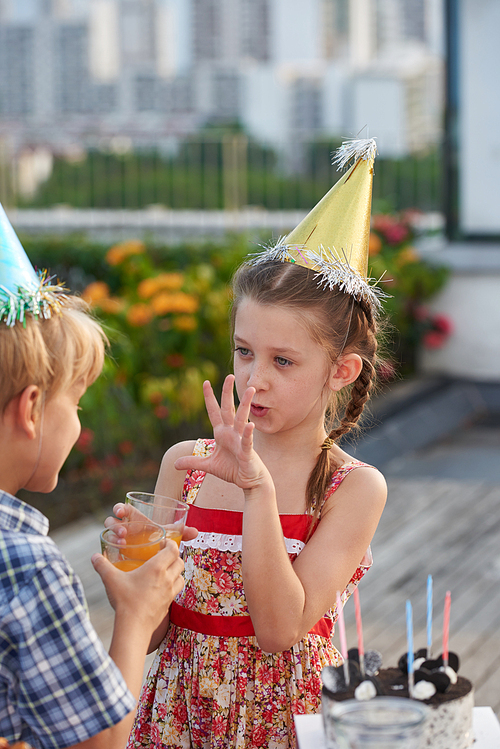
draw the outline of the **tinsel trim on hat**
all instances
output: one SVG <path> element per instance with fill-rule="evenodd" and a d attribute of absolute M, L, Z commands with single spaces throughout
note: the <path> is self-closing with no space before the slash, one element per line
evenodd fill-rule
<path fill-rule="evenodd" d="M 35 317 L 49 319 L 53 313 L 59 312 L 67 297 L 66 290 L 61 283 L 52 283 L 54 277 L 48 277 L 46 271 L 39 271 L 39 277 L 40 283 L 38 289 L 27 289 L 19 286 L 16 294 L 0 284 L 0 322 L 5 322 L 7 326 L 13 327 L 17 321 L 26 324 L 26 315 L 30 314 Z"/>
<path fill-rule="evenodd" d="M 332 160 L 332 164 L 337 166 L 338 170 L 346 168 L 350 161 L 356 161 L 360 159 L 365 160 L 375 159 L 378 151 L 375 139 L 353 139 L 343 142 L 339 148 L 335 152 Z"/>
<path fill-rule="evenodd" d="M 262 251 L 250 255 L 247 260 L 248 265 L 256 265 L 271 261 L 289 262 L 295 264 L 298 260 L 291 254 L 292 250 L 300 255 L 304 263 L 299 264 L 314 271 L 319 285 L 332 291 L 336 288 L 352 296 L 358 301 L 362 300 L 369 305 L 374 316 L 380 312 L 382 305 L 382 300 L 390 297 L 378 284 L 381 279 L 363 278 L 349 263 L 346 256 L 344 261 L 327 254 L 321 246 L 318 253 L 312 251 L 302 246 L 284 244 L 281 237 L 275 245 L 264 247 Z"/>

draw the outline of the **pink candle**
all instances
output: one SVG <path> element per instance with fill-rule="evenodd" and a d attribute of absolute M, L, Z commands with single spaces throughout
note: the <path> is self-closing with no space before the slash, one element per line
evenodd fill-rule
<path fill-rule="evenodd" d="M 354 590 L 355 613 L 358 645 L 358 650 L 360 670 L 362 676 L 364 676 L 364 651 L 363 634 L 361 612 L 360 606 L 359 591 L 357 587 Z"/>
<path fill-rule="evenodd" d="M 343 608 L 339 590 L 336 594 L 337 618 L 339 628 L 340 644 L 343 661 L 345 680 L 347 687 L 349 684 L 349 671 L 346 636 L 344 616 L 343 613 Z"/>
<path fill-rule="evenodd" d="M 445 667 L 448 665 L 449 629 L 450 619 L 451 597 L 451 592 L 447 591 L 445 598 L 444 610 L 443 629 L 443 664 Z"/>

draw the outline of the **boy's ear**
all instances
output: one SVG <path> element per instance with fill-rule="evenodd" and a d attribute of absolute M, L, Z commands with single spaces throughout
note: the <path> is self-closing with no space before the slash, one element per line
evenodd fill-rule
<path fill-rule="evenodd" d="M 357 354 L 353 353 L 349 353 L 340 357 L 340 358 L 332 368 L 328 382 L 328 384 L 331 390 L 338 391 L 355 381 L 361 372 L 363 365 L 362 358 Z"/>
<path fill-rule="evenodd" d="M 14 414 L 17 426 L 23 430 L 29 439 L 35 439 L 37 434 L 36 425 L 38 420 L 37 415 L 37 409 L 41 396 L 41 392 L 39 387 L 35 385 L 29 385 L 15 398 L 11 404 L 14 409 Z"/>

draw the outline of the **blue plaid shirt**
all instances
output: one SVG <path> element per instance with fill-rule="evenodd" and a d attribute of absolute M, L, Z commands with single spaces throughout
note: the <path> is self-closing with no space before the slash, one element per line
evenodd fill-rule
<path fill-rule="evenodd" d="M 48 520 L 40 512 L 9 494 L 0 490 L 0 735 L 11 741 L 23 739 L 39 749 L 55 749 L 76 744 L 119 722 L 136 704 L 119 671 L 104 648 L 89 620 L 82 584 L 52 540 L 48 538 Z"/>

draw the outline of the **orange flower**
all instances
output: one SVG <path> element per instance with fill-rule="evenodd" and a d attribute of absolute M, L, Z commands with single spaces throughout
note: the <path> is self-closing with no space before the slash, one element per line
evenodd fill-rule
<path fill-rule="evenodd" d="M 89 284 L 85 289 L 82 294 L 82 298 L 90 304 L 94 304 L 104 299 L 109 297 L 110 290 L 108 285 L 102 281 L 96 281 Z"/>
<path fill-rule="evenodd" d="M 127 375 L 125 371 L 121 370 L 118 370 L 115 376 L 115 383 L 118 385 L 122 385 L 126 384 L 127 380 Z"/>
<path fill-rule="evenodd" d="M 169 293 L 162 291 L 152 299 L 151 304 L 156 314 L 163 315 L 170 313 L 180 313 L 193 314 L 198 308 L 198 300 L 193 296 L 183 292 Z"/>
<path fill-rule="evenodd" d="M 154 316 L 154 311 L 151 306 L 143 303 L 138 303 L 131 306 L 127 312 L 127 319 L 130 324 L 135 327 L 141 327 L 149 323 Z"/>
<path fill-rule="evenodd" d="M 169 414 L 169 409 L 164 405 L 159 404 L 161 405 L 156 406 L 154 410 L 154 413 L 157 418 L 162 419 L 167 418 Z"/>
<path fill-rule="evenodd" d="M 379 236 L 375 232 L 370 232 L 369 241 L 369 255 L 372 256 L 377 255 L 380 251 L 382 247 L 382 242 Z"/>
<path fill-rule="evenodd" d="M 180 353 L 173 353 L 166 356 L 165 360 L 168 366 L 175 368 L 179 368 L 185 365 L 185 357 Z"/>
<path fill-rule="evenodd" d="M 180 273 L 162 273 L 155 277 L 145 279 L 141 281 L 138 287 L 138 293 L 141 298 L 149 298 L 158 292 L 163 290 L 168 291 L 175 291 L 181 288 L 184 281 L 184 276 Z"/>
<path fill-rule="evenodd" d="M 99 300 L 99 307 L 105 312 L 109 314 L 117 314 L 123 311 L 126 305 L 125 301 L 119 298 L 115 297 L 110 297 Z"/>
<path fill-rule="evenodd" d="M 145 250 L 144 242 L 140 240 L 128 240 L 128 241 L 115 245 L 108 250 L 105 260 L 112 266 L 118 265 L 131 255 L 142 254 Z"/>
<path fill-rule="evenodd" d="M 174 318 L 173 323 L 174 327 L 178 330 L 186 332 L 190 332 L 194 331 L 197 327 L 198 323 L 196 318 L 192 315 L 181 315 Z"/>
<path fill-rule="evenodd" d="M 158 404 L 162 402 L 163 396 L 161 392 L 157 391 L 154 391 L 149 394 L 149 401 L 153 404 Z"/>
<path fill-rule="evenodd" d="M 134 445 L 132 441 L 128 440 L 123 440 L 118 446 L 119 451 L 123 455 L 127 455 L 131 454 L 134 450 Z"/>
<path fill-rule="evenodd" d="M 146 278 L 140 282 L 137 289 L 139 297 L 146 299 L 154 295 L 158 290 L 158 286 L 155 278 Z"/>
<path fill-rule="evenodd" d="M 419 261 L 419 255 L 416 249 L 411 246 L 407 246 L 399 252 L 397 256 L 395 261 L 397 266 L 401 268 L 403 266 L 409 263 L 413 263 Z"/>

